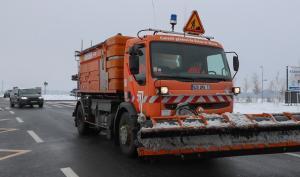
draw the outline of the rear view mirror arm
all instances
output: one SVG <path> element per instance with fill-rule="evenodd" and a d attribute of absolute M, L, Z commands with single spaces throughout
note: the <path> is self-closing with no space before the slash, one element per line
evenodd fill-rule
<path fill-rule="evenodd" d="M 239 58 L 238 54 L 237 53 L 233 51 L 228 51 L 230 52 L 225 52 L 225 54 L 234 54 L 237 59 Z M 234 75 L 233 75 L 232 79 L 234 79 L 236 75 L 238 72 L 239 71 L 235 71 Z"/>

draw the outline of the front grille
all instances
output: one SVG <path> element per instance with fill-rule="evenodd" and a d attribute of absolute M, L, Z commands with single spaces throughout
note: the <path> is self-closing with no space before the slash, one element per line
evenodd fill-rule
<path fill-rule="evenodd" d="M 28 101 L 39 101 L 39 98 L 28 98 Z"/>

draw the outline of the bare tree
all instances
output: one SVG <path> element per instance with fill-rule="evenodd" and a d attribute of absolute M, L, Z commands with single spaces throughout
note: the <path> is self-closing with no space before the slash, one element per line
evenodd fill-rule
<path fill-rule="evenodd" d="M 280 79 L 280 75 L 279 71 L 278 71 L 275 78 L 274 91 L 275 97 L 277 101 L 280 101 L 280 92 L 281 86 L 282 84 Z"/>
<path fill-rule="evenodd" d="M 244 77 L 244 86 L 243 91 L 244 93 L 248 93 L 249 88 L 249 84 L 247 76 L 245 79 Z"/>
<path fill-rule="evenodd" d="M 259 94 L 261 89 L 260 88 L 259 79 L 258 78 L 258 74 L 256 73 L 254 73 L 252 77 L 253 87 L 253 92 L 256 96 L 257 99 L 258 95 Z"/>
<path fill-rule="evenodd" d="M 269 83 L 268 90 L 271 91 L 272 95 L 269 97 L 268 96 L 268 100 L 269 102 L 273 102 L 275 99 L 274 100 L 275 96 L 275 81 L 273 80 L 272 79 Z"/>

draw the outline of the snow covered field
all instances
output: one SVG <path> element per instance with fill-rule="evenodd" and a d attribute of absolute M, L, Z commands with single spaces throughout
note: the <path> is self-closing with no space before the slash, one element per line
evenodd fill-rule
<path fill-rule="evenodd" d="M 247 113 L 274 113 L 291 112 L 300 112 L 300 104 L 297 106 L 289 106 L 283 103 L 235 103 L 234 110 L 234 112 Z"/>

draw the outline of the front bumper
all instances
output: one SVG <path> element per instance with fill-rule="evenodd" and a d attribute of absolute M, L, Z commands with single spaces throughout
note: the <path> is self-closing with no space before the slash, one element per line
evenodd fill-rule
<path fill-rule="evenodd" d="M 44 103 L 44 100 L 42 99 L 21 99 L 20 101 L 19 99 L 19 104 L 24 105 L 40 105 Z"/>

